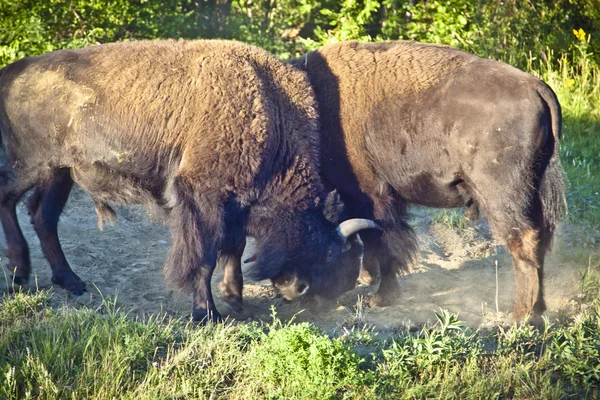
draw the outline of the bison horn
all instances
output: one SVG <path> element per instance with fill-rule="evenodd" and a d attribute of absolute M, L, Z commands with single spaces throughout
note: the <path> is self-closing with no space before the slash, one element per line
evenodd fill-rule
<path fill-rule="evenodd" d="M 253 255 L 243 261 L 246 265 L 246 263 L 251 263 L 257 261 L 258 257 L 258 255 L 256 254 Z"/>
<path fill-rule="evenodd" d="M 338 225 L 337 229 L 338 235 L 346 240 L 351 236 L 356 233 L 364 229 L 373 229 L 384 230 L 379 224 L 369 219 L 355 218 L 354 219 L 350 219 L 343 222 Z"/>

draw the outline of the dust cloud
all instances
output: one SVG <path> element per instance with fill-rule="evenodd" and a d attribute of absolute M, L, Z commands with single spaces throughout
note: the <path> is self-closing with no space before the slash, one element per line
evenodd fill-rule
<path fill-rule="evenodd" d="M 245 311 L 230 317 L 240 320 L 271 320 L 271 306 L 275 307 L 278 318 L 312 322 L 325 329 L 333 331 L 358 324 L 371 326 L 376 330 L 393 331 L 434 321 L 434 312 L 442 308 L 458 314 L 460 319 L 473 328 L 500 323 L 509 323 L 514 293 L 513 275 L 510 258 L 503 248 L 492 241 L 484 223 L 458 231 L 442 224 L 432 224 L 431 211 L 414 207 L 411 211 L 411 223 L 418 233 L 420 244 L 420 257 L 410 272 L 399 277 L 402 293 L 395 305 L 382 308 L 369 308 L 365 304 L 376 288 L 360 285 L 343 295 L 331 312 L 311 314 L 300 301 L 288 303 L 277 297 L 268 282 L 246 283 L 244 289 Z M 50 283 L 51 271 L 44 258 L 24 206 L 19 204 L 18 213 L 24 233 L 30 245 L 33 273 L 30 286 L 42 289 L 54 287 L 53 305 L 57 307 L 100 306 L 104 297 L 116 297 L 117 304 L 126 310 L 140 314 L 166 312 L 174 316 L 189 317 L 191 310 L 191 297 L 168 289 L 163 281 L 162 266 L 170 240 L 167 228 L 150 222 L 142 208 L 118 208 L 118 223 L 99 231 L 92 201 L 80 189 L 75 189 L 64 211 L 59 228 L 59 232 L 66 256 L 75 272 L 87 283 L 87 294 L 77 297 Z M 579 265 L 561 258 L 558 244 L 547 259 L 545 288 L 549 318 L 559 318 L 576 310 L 579 290 Z M 218 283 L 221 277 L 217 271 L 213 284 L 218 309 L 225 310 L 219 300 Z M 6 282 L 2 282 L 0 293 L 6 291 Z M 6 247 L 3 236 L 1 246 Z"/>

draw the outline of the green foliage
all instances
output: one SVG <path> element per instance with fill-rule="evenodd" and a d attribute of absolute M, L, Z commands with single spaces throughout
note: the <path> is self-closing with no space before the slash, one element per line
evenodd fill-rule
<path fill-rule="evenodd" d="M 339 339 L 332 339 L 312 325 L 305 323 L 300 324 L 282 323 L 276 319 L 268 330 L 250 350 L 248 360 L 249 382 L 261 382 L 253 391 L 257 392 L 261 398 L 355 398 L 364 388 L 366 378 L 359 368 L 361 361 L 348 345 Z"/>
<path fill-rule="evenodd" d="M 260 398 L 439 398 L 450 399 L 473 398 L 535 398 L 556 399 L 574 396 L 589 396 L 600 388 L 600 304 L 596 300 L 569 324 L 553 326 L 547 322 L 541 331 L 526 325 L 494 330 L 485 334 L 466 330 L 456 315 L 443 310 L 435 314 L 436 324 L 413 333 L 408 331 L 382 338 L 367 328 L 362 335 L 355 326 L 352 334 L 332 337 L 310 324 L 284 323 L 275 318 L 271 324 L 224 323 L 202 326 L 162 317 L 135 319 L 115 307 L 114 302 L 107 301 L 101 309 L 61 310 L 54 312 L 47 306 L 49 294 L 43 292 L 32 294 L 21 293 L 0 299 L 0 399 L 36 398 L 45 399 L 79 398 L 102 399 L 220 398 L 235 399 Z M 359 353 L 368 354 L 367 362 Z"/>
<path fill-rule="evenodd" d="M 589 43 L 590 53 L 598 62 L 600 29 L 600 3 L 594 0 L 561 0 L 553 2 L 542 0 L 524 2 L 515 0 L 499 1 L 472 0 L 430 1 L 398 0 L 345 0 L 341 2 L 329 0 L 199 0 L 76 0 L 22 1 L 0 0 L 0 66 L 27 55 L 34 55 L 60 48 L 71 48 L 120 40 L 166 38 L 219 38 L 240 40 L 261 46 L 285 58 L 296 56 L 306 49 L 311 49 L 328 42 L 353 39 L 364 40 L 411 39 L 452 45 L 486 56 L 490 56 L 524 68 L 531 57 L 542 57 L 547 48 L 557 53 L 568 53 L 579 40 L 570 33 L 581 28 L 595 39 Z"/>
<path fill-rule="evenodd" d="M 478 12 L 476 2 L 461 0 L 452 0 L 450 1 L 434 1 L 420 2 L 413 6 L 405 5 L 400 20 L 396 17 L 400 16 L 397 12 L 389 18 L 389 22 L 382 31 L 381 39 L 395 38 L 408 39 L 433 43 L 445 44 L 468 49 L 472 48 L 476 32 L 478 28 L 474 20 Z M 397 1 L 390 0 L 383 2 L 385 9 L 395 9 Z"/>
<path fill-rule="evenodd" d="M 596 263 L 592 265 L 592 258 L 593 257 L 589 256 L 588 266 L 580 271 L 580 276 L 582 299 L 585 302 L 590 302 L 596 299 L 600 298 L 600 264 Z"/>
<path fill-rule="evenodd" d="M 125 29 L 136 16 L 136 11 L 129 0 L 51 0 L 42 2 L 29 0 L 14 1 L 8 0 L 0 0 L 0 65 L 7 64 L 25 56 L 41 54 L 52 50 L 64 48 L 76 48 L 98 43 L 125 39 Z"/>
<path fill-rule="evenodd" d="M 450 228 L 454 229 L 458 231 L 467 229 L 469 225 L 467 218 L 464 215 L 464 210 L 448 209 L 443 209 L 441 210 L 436 210 L 432 215 L 432 223 L 437 224 L 442 224 Z"/>
<path fill-rule="evenodd" d="M 584 387 L 600 387 L 600 303 L 598 303 L 590 311 L 577 317 L 572 325 L 564 327 L 559 327 L 552 335 L 548 350 L 550 358 L 553 362 L 554 368 L 567 378 L 574 384 L 584 385 Z"/>
<path fill-rule="evenodd" d="M 173 340 L 171 326 L 162 324 L 163 320 L 151 319 L 143 323 L 133 321 L 125 314 L 115 310 L 114 305 L 107 304 L 102 314 L 89 310 L 61 314 L 43 313 L 15 315 L 0 332 L 0 397 L 6 399 L 27 397 L 44 398 L 63 398 L 75 393 L 80 398 L 113 398 L 136 383 L 136 377 L 146 372 L 150 362 L 164 341 Z M 12 302 L 27 303 L 27 309 L 34 310 L 41 300 L 36 296 L 26 297 L 22 295 L 14 300 L 5 299 L 2 303 L 2 308 L 15 308 Z"/>
<path fill-rule="evenodd" d="M 47 292 L 38 292 L 31 294 L 18 291 L 12 295 L 10 299 L 6 298 L 0 297 L 0 330 L 7 323 L 32 315 L 34 315 L 48 303 L 49 295 Z"/>
<path fill-rule="evenodd" d="M 459 365 L 469 357 L 479 354 L 481 350 L 479 344 L 473 341 L 474 334 L 466 335 L 462 328 L 463 324 L 454 314 L 450 314 L 446 310 L 442 310 L 435 314 L 437 321 L 436 325 L 432 328 L 425 327 L 415 335 L 408 334 L 399 336 L 393 339 L 390 345 L 382 351 L 383 361 L 379 366 L 379 373 L 388 379 L 405 379 L 416 376 L 435 369 L 443 364 Z"/>

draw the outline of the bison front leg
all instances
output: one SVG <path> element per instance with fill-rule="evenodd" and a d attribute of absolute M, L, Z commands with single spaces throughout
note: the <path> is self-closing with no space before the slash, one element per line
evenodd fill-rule
<path fill-rule="evenodd" d="M 392 304 L 400 295 L 400 287 L 398 281 L 397 274 L 399 269 L 397 265 L 398 261 L 390 252 L 382 236 L 375 232 L 366 232 L 362 235 L 364 241 L 365 253 L 363 265 L 363 271 L 368 268 L 369 277 L 379 273 L 379 288 L 369 302 L 371 306 L 387 306 Z M 361 270 L 361 278 L 363 278 L 363 273 Z"/>
<path fill-rule="evenodd" d="M 392 224 L 388 223 L 382 235 L 377 232 L 369 232 L 361 233 L 365 246 L 365 266 L 368 261 L 373 265 L 378 265 L 380 278 L 379 288 L 370 301 L 371 306 L 388 306 L 394 303 L 400 297 L 400 286 L 398 280 L 398 274 L 402 271 L 407 271 L 409 263 L 413 261 L 413 258 L 417 251 L 417 241 L 413 230 L 404 220 L 400 219 Z M 402 215 L 402 211 L 397 214 Z"/>
<path fill-rule="evenodd" d="M 215 306 L 211 286 L 211 279 L 216 265 L 218 249 L 221 245 L 223 227 L 222 216 L 222 208 L 216 196 L 208 196 L 194 187 L 194 181 L 178 176 L 173 183 L 175 205 L 170 213 L 171 223 L 172 244 L 166 259 L 164 269 L 166 281 L 176 288 L 193 292 L 193 320 L 205 322 L 209 320 L 216 321 L 222 318 Z"/>
<path fill-rule="evenodd" d="M 221 254 L 218 263 L 221 264 L 224 272 L 223 281 L 218 285 L 223 295 L 222 300 L 230 313 L 240 313 L 243 309 L 243 300 L 242 296 L 243 286 L 243 281 L 240 256 L 228 254 Z"/>
<path fill-rule="evenodd" d="M 380 274 L 379 262 L 378 261 L 377 256 L 374 252 L 367 249 L 364 254 L 363 261 L 358 280 L 359 282 L 369 286 L 375 286 Z"/>
<path fill-rule="evenodd" d="M 208 263 L 201 266 L 194 283 L 193 294 L 193 320 L 204 323 L 210 321 L 216 322 L 222 320 L 222 316 L 215 307 L 214 300 L 212 295 L 211 280 L 215 264 L 210 264 Z M 216 263 L 216 259 L 215 257 L 214 263 Z"/>
<path fill-rule="evenodd" d="M 371 306 L 388 306 L 394 303 L 400 297 L 400 286 L 398 280 L 398 270 L 403 268 L 399 268 L 394 264 L 398 262 L 395 258 L 388 254 L 382 254 L 378 255 L 380 270 L 380 283 L 377 291 L 370 301 Z"/>
<path fill-rule="evenodd" d="M 241 264 L 241 259 L 243 255 L 246 244 L 246 239 L 245 232 L 240 221 L 240 213 L 238 208 L 229 203 L 224 212 L 225 216 L 225 233 L 219 255 L 217 267 L 223 270 L 223 278 L 218 287 L 222 293 L 222 301 L 228 313 L 241 313 L 243 310 L 243 300 L 242 296 L 243 286 L 243 280 Z"/>
<path fill-rule="evenodd" d="M 74 273 L 66 259 L 59 240 L 57 227 L 60 215 L 67 201 L 73 185 L 69 169 L 61 169 L 47 186 L 41 189 L 36 187 L 27 204 L 33 225 L 40 242 L 42 250 L 52 269 L 52 282 L 62 287 L 78 296 L 83 294 L 86 284 Z"/>

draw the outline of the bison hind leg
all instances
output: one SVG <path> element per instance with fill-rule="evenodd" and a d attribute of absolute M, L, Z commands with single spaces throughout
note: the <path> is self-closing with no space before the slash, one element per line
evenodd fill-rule
<path fill-rule="evenodd" d="M 42 187 L 36 187 L 27 204 L 32 223 L 39 239 L 42 250 L 52 269 L 52 282 L 62 287 L 76 295 L 82 295 L 85 289 L 85 284 L 72 270 L 64 254 L 59 240 L 57 228 L 60 216 L 67 201 L 73 185 L 69 169 L 60 169 L 47 184 Z"/>
<path fill-rule="evenodd" d="M 553 234 L 551 230 L 544 222 L 544 213 L 542 201 L 539 192 L 535 192 L 527 196 L 522 195 L 522 202 L 501 202 L 490 196 L 485 212 L 493 233 L 498 237 L 502 238 L 511 254 L 514 274 L 515 287 L 516 291 L 515 296 L 514 315 L 516 320 L 521 321 L 529 314 L 538 322 L 540 314 L 546 310 L 543 287 L 545 255 L 549 249 Z M 513 199 L 519 198 L 513 194 Z M 528 202 L 527 197 L 533 199 Z M 517 191 L 513 187 L 513 192 Z"/>
<path fill-rule="evenodd" d="M 545 247 L 544 239 L 540 235 L 540 231 L 533 229 L 527 229 L 513 234 L 507 241 L 507 246 L 513 259 L 514 276 L 516 288 L 516 294 L 514 310 L 515 318 L 520 321 L 530 314 L 538 315 L 544 312 L 546 309 L 543 292 L 544 259 Z"/>

